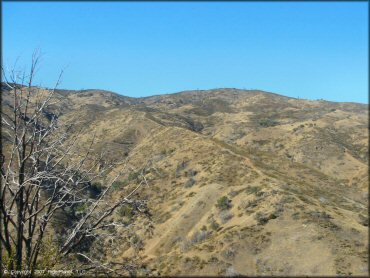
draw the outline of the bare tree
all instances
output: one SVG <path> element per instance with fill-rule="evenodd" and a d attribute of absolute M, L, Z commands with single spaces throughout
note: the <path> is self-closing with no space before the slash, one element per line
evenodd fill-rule
<path fill-rule="evenodd" d="M 76 146 L 79 134 L 72 136 L 70 131 L 72 127 L 60 124 L 58 112 L 55 108 L 60 100 L 55 97 L 56 88 L 60 82 L 60 75 L 54 89 L 41 89 L 32 85 L 39 62 L 39 56 L 34 53 L 29 74 L 21 73 L 14 69 L 5 75 L 3 67 L 2 97 L 4 97 L 5 90 L 12 99 L 10 104 L 2 106 L 1 120 L 2 124 L 1 184 L 0 197 L 0 231 L 2 268 L 8 270 L 27 270 L 33 273 L 38 266 L 40 254 L 46 235 L 51 233 L 51 224 L 58 211 L 81 204 L 85 205 L 85 213 L 69 227 L 65 227 L 66 232 L 57 248 L 58 256 L 67 256 L 71 253 L 79 254 L 94 265 L 86 269 L 97 267 L 112 271 L 107 265 L 99 264 L 93 259 L 78 251 L 78 247 L 87 239 L 98 235 L 110 228 L 121 224 L 113 222 L 111 216 L 121 205 L 129 205 L 138 212 L 146 212 L 146 202 L 135 198 L 135 194 L 146 181 L 144 170 L 139 183 L 114 202 L 107 200 L 114 182 L 128 169 L 124 161 L 119 163 L 107 163 L 102 155 L 96 155 L 93 151 L 94 137 L 83 156 Z M 85 193 L 98 178 L 107 182 L 98 196 L 93 198 Z"/>

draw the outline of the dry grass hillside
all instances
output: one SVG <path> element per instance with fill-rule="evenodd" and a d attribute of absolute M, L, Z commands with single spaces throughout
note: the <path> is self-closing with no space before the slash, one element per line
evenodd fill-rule
<path fill-rule="evenodd" d="M 84 128 L 78 144 L 83 149 L 95 133 L 96 141 L 93 147 L 97 152 L 104 151 L 107 160 L 127 160 L 136 172 L 148 164 L 147 178 L 150 186 L 141 189 L 141 196 L 147 199 L 153 218 L 154 231 L 147 233 L 145 220 L 139 221 L 135 237 L 142 244 L 139 250 L 123 242 L 117 245 L 114 251 L 105 253 L 107 258 L 118 260 L 135 256 L 143 262 L 142 274 L 165 275 L 368 275 L 368 106 L 364 104 L 295 99 L 257 90 L 216 89 L 204 91 L 191 91 L 141 98 L 131 98 L 100 90 L 68 91 L 59 89 L 55 95 L 60 101 L 51 108 L 62 111 L 60 120 L 65 123 L 73 123 L 75 131 Z M 3 110 L 11 103 L 11 92 L 3 92 Z M 135 183 L 135 178 L 127 178 L 116 189 Z M 129 216 L 117 213 L 117 218 Z"/>

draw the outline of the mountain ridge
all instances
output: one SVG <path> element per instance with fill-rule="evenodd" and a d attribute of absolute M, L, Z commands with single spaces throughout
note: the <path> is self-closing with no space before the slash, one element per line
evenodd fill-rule
<path fill-rule="evenodd" d="M 134 173 L 147 167 L 146 175 L 149 185 L 140 191 L 140 198 L 146 199 L 153 216 L 154 234 L 147 234 L 145 228 L 149 224 L 143 219 L 139 220 L 134 233 L 143 248 L 138 251 L 130 240 L 132 235 L 123 229 L 113 251 L 109 247 L 109 241 L 103 240 L 94 243 L 103 248 L 105 260 L 140 258 L 150 272 L 165 275 L 226 275 L 231 274 L 254 275 L 366 275 L 368 271 L 368 220 L 367 216 L 368 198 L 368 105 L 363 104 L 305 100 L 257 91 L 215 89 L 206 91 L 189 91 L 135 99 L 100 90 L 55 94 L 59 105 L 50 107 L 50 112 L 60 111 L 60 122 L 84 130 L 77 143 L 82 153 L 95 133 L 94 153 L 105 152 L 105 159 L 119 162 L 128 159 Z M 114 201 L 125 187 L 135 184 L 135 179 L 120 179 L 112 197 Z M 11 104 L 11 91 L 6 91 L 2 96 L 4 110 Z M 132 221 L 127 215 L 118 213 L 113 216 L 116 220 Z M 114 171 L 122 170 L 120 165 Z"/>
<path fill-rule="evenodd" d="M 338 103 L 344 103 L 365 105 L 369 105 L 368 103 L 364 103 L 348 101 L 339 101 L 320 99 L 314 99 L 298 98 L 284 95 L 280 93 L 276 93 L 259 89 L 243 89 L 227 87 L 219 87 L 221 88 L 206 89 L 202 89 L 186 90 L 167 93 L 158 94 L 154 93 L 153 95 L 136 97 L 123 94 L 114 91 L 102 89 L 95 88 L 85 89 L 68 89 L 56 88 L 55 90 L 60 93 L 77 93 L 82 92 L 80 93 L 93 92 L 103 92 L 116 95 L 121 97 L 135 99 L 144 99 L 157 97 L 164 96 L 168 96 L 180 94 L 199 92 L 198 93 L 206 92 L 228 90 L 226 91 L 253 92 L 257 92 L 269 94 L 287 98 L 292 99 L 310 101 L 320 101 Z M 42 87 L 36 86 L 46 90 L 53 90 L 49 87 Z M 4 82 L 2 82 L 2 87 L 5 87 Z"/>

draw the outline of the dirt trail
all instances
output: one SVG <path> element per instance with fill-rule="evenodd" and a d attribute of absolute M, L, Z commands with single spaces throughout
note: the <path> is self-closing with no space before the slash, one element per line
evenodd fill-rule
<path fill-rule="evenodd" d="M 196 195 L 188 200 L 181 209 L 180 209 L 171 216 L 172 221 L 170 227 L 168 223 L 164 223 L 156 227 L 155 234 L 153 238 L 146 243 L 146 254 L 150 256 L 154 256 L 159 253 L 163 254 L 169 252 L 172 247 L 175 240 L 181 238 L 185 238 L 197 223 L 210 212 L 222 192 L 222 185 L 216 184 L 209 184 L 209 185 L 199 188 Z"/>
<path fill-rule="evenodd" d="M 236 146 L 230 145 L 224 142 L 214 138 L 211 138 L 204 136 L 209 139 L 224 150 L 225 150 L 231 154 L 238 157 L 243 158 L 246 165 L 251 168 L 261 176 L 265 174 L 259 170 L 253 163 L 249 158 L 245 150 L 241 149 L 241 148 Z"/>

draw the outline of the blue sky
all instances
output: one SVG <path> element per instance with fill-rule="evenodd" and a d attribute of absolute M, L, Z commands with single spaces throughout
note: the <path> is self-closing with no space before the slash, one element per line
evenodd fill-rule
<path fill-rule="evenodd" d="M 260 2 L 75 2 L 3 2 L 2 29 L 3 64 L 11 67 L 19 56 L 18 65 L 28 65 L 33 49 L 40 48 L 43 54 L 37 81 L 42 86 L 53 86 L 60 70 L 66 68 L 61 88 L 74 89 L 96 88 L 109 90 L 125 95 L 138 97 L 193 89 L 232 88 L 259 89 L 294 97 L 368 103 L 368 2 Z"/>

